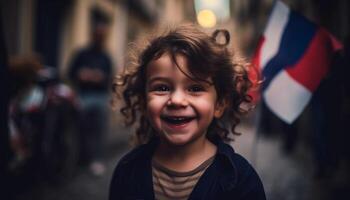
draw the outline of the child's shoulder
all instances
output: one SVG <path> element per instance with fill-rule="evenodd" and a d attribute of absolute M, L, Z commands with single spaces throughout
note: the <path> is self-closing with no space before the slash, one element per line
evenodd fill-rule
<path fill-rule="evenodd" d="M 138 160 L 143 157 L 147 150 L 147 146 L 146 144 L 135 147 L 128 152 L 119 160 L 118 165 L 125 165 L 129 163 L 134 162 Z"/>
<path fill-rule="evenodd" d="M 230 170 L 225 170 L 222 172 L 224 177 L 223 181 L 223 185 L 228 191 L 232 191 L 238 196 L 242 196 L 249 194 L 250 198 L 246 199 L 265 199 L 265 194 L 262 183 L 259 176 L 253 167 L 249 162 L 249 161 L 239 154 L 234 151 L 231 145 L 225 143 L 220 147 L 221 154 L 225 156 L 222 156 L 229 159 L 220 159 L 225 161 L 220 162 L 224 166 L 231 165 L 232 167 L 225 167 L 225 169 L 232 169 Z"/>
<path fill-rule="evenodd" d="M 137 162 L 141 162 L 146 161 L 146 160 L 151 158 L 154 146 L 153 142 L 148 142 L 150 143 L 140 145 L 136 147 L 135 147 L 123 156 L 122 157 L 119 161 L 118 164 L 118 166 L 122 166 L 131 164 L 135 164 Z"/>
<path fill-rule="evenodd" d="M 223 155 L 227 158 L 228 158 L 230 165 L 232 165 L 234 169 L 234 173 L 237 175 L 251 174 L 252 172 L 255 176 L 256 173 L 255 170 L 248 160 L 238 153 L 236 153 L 231 145 L 224 143 L 222 143 L 219 151 L 221 152 L 219 153 Z"/>

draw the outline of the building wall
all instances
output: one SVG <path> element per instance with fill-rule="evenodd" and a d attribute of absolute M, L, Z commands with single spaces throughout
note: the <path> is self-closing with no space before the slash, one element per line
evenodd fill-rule
<path fill-rule="evenodd" d="M 0 7 L 2 15 L 1 19 L 3 23 L 5 42 L 9 55 L 23 54 L 27 54 L 33 52 L 33 36 L 34 32 L 33 28 L 35 0 L 14 0 L 10 1 L 2 0 L 0 3 Z"/>
<path fill-rule="evenodd" d="M 196 23 L 196 16 L 194 10 L 194 4 L 192 0 L 131 0 L 137 5 L 141 4 L 141 8 L 145 8 L 145 12 L 156 13 L 154 21 L 146 21 L 136 13 L 137 11 L 128 9 L 126 4 L 131 1 L 123 0 L 64 0 L 70 2 L 70 5 L 62 11 L 63 20 L 60 36 L 60 41 L 57 41 L 59 48 L 58 59 L 58 66 L 63 76 L 66 72 L 69 61 L 74 51 L 79 48 L 86 45 L 89 41 L 89 11 L 91 7 L 96 5 L 106 12 L 113 20 L 107 44 L 107 48 L 115 63 L 115 71 L 119 72 L 123 70 L 129 44 L 139 37 L 152 30 L 159 25 L 168 26 L 172 24 L 177 24 L 181 22 L 190 21 Z M 34 52 L 36 42 L 36 17 L 37 13 L 36 9 L 38 0 L 0 0 L 4 27 L 5 41 L 10 55 L 27 54 Z M 215 28 L 227 28 L 232 34 L 232 43 L 242 50 L 248 55 L 254 49 L 257 36 L 262 32 L 271 8 L 273 0 L 253 0 L 247 1 L 235 0 L 231 0 L 231 18 L 218 24 Z M 309 18 L 318 22 L 323 25 L 342 41 L 349 35 L 349 5 L 348 1 L 322 1 L 322 6 L 311 0 L 307 1 L 297 0 L 299 1 L 283 0 L 291 7 L 301 12 Z M 203 29 L 210 34 L 214 29 Z M 40 2 L 48 2 L 51 0 L 40 0 Z"/>

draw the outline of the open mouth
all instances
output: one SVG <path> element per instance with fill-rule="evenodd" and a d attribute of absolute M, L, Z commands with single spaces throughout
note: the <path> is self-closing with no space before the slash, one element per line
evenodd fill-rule
<path fill-rule="evenodd" d="M 196 118 L 194 117 L 178 116 L 161 116 L 161 119 L 167 123 L 169 124 L 176 125 L 180 125 L 188 123 L 194 119 Z"/>

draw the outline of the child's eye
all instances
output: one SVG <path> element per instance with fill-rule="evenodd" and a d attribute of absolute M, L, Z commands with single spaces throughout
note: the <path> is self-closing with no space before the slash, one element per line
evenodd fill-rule
<path fill-rule="evenodd" d="M 199 85 L 193 85 L 189 87 L 191 88 L 187 89 L 191 92 L 201 92 L 205 90 L 203 86 Z"/>
<path fill-rule="evenodd" d="M 153 87 L 152 90 L 153 91 L 161 92 L 165 92 L 170 91 L 170 87 L 166 85 L 157 85 Z"/>

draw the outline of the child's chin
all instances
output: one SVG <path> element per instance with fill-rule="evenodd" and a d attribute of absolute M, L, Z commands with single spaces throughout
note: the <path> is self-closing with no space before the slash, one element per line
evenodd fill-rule
<path fill-rule="evenodd" d="M 176 146 L 182 146 L 187 144 L 190 143 L 191 138 L 187 138 L 189 137 L 185 135 L 177 135 L 175 136 L 165 136 L 165 138 L 164 138 L 169 145 Z"/>

